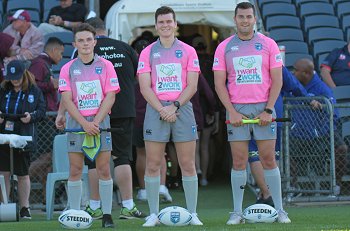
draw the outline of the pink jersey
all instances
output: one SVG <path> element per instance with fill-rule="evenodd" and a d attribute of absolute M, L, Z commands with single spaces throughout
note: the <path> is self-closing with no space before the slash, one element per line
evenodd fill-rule
<path fill-rule="evenodd" d="M 118 79 L 112 63 L 104 58 L 95 55 L 93 63 L 90 65 L 84 65 L 80 58 L 73 59 L 62 67 L 59 78 L 59 92 L 72 91 L 73 101 L 82 115 L 85 116 L 91 116 L 96 115 L 103 100 L 108 92 L 119 92 L 120 90 Z"/>
<path fill-rule="evenodd" d="M 165 48 L 161 45 L 159 40 L 146 47 L 141 53 L 139 59 L 138 69 L 137 74 L 146 73 L 151 73 L 151 86 L 159 100 L 164 100 L 175 101 L 186 87 L 187 85 L 187 72 L 191 71 L 200 73 L 199 61 L 195 49 L 179 40 L 175 39 L 175 40 L 171 48 Z"/>
<path fill-rule="evenodd" d="M 231 102 L 242 104 L 267 102 L 268 100 L 271 83 L 270 69 L 280 67 L 282 66 L 282 60 L 279 49 L 275 41 L 259 33 L 255 33 L 253 38 L 248 41 L 243 41 L 238 38 L 238 36 L 234 35 L 226 39 L 217 47 L 214 58 L 213 71 L 226 71 L 227 75 L 227 86 Z"/>

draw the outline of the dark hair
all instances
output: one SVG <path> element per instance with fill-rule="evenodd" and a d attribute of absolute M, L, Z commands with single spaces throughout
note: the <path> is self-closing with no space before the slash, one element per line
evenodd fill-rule
<path fill-rule="evenodd" d="M 256 14 L 254 5 L 249 2 L 241 2 L 237 4 L 235 10 L 235 17 L 237 14 L 238 9 L 248 9 L 252 8 L 253 9 L 253 13 L 254 17 L 255 15 Z"/>
<path fill-rule="evenodd" d="M 22 85 L 22 91 L 27 92 L 29 91 L 30 86 L 35 85 L 36 85 L 35 78 L 35 77 L 31 72 L 26 69 L 23 74 L 22 77 L 23 80 Z M 6 90 L 12 90 L 14 87 L 10 80 L 4 80 L 1 84 L 2 87 Z"/>
<path fill-rule="evenodd" d="M 87 23 L 83 23 L 73 29 L 74 36 L 75 38 L 75 36 L 78 32 L 87 31 L 92 33 L 94 38 L 96 36 L 96 32 L 95 28 L 90 25 Z"/>
<path fill-rule="evenodd" d="M 50 48 L 60 46 L 64 46 L 64 43 L 59 39 L 55 37 L 50 37 L 47 41 L 44 47 L 45 52 L 46 51 Z"/>
<path fill-rule="evenodd" d="M 159 15 L 163 15 L 171 13 L 172 15 L 173 13 L 173 18 L 175 22 L 176 20 L 176 16 L 174 11 L 171 7 L 165 6 L 161 6 L 163 7 L 158 8 L 155 13 L 155 21 L 157 24 L 157 19 Z"/>
<path fill-rule="evenodd" d="M 88 19 L 84 22 L 90 25 L 96 29 L 97 30 L 106 30 L 106 27 L 104 22 L 101 18 L 95 17 L 93 17 Z"/>

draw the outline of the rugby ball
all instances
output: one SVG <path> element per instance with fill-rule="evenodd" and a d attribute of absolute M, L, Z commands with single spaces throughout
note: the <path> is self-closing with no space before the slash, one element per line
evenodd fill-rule
<path fill-rule="evenodd" d="M 271 223 L 275 222 L 278 216 L 276 209 L 266 204 L 253 204 L 245 209 L 243 212 L 243 217 L 247 222 L 248 223 Z"/>
<path fill-rule="evenodd" d="M 60 223 L 64 228 L 73 229 L 85 229 L 89 228 L 92 224 L 93 220 L 91 216 L 86 212 L 82 210 L 77 210 L 72 209 L 64 211 L 59 217 L 58 220 Z"/>
<path fill-rule="evenodd" d="M 191 221 L 192 220 L 192 216 L 190 212 L 186 209 L 178 206 L 170 206 L 161 210 L 158 215 L 158 218 L 161 223 L 168 226 L 184 226 L 188 225 Z"/>

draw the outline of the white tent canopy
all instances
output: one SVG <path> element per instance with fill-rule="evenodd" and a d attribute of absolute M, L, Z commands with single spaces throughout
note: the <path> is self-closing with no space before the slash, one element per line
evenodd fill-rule
<path fill-rule="evenodd" d="M 131 0 L 120 0 L 111 7 L 106 17 L 106 26 L 109 32 L 110 37 L 127 42 L 133 37 L 133 30 L 138 27 L 153 26 L 155 22 L 154 15 L 156 9 L 164 5 L 172 7 L 176 13 L 177 20 L 179 24 L 189 24 L 208 25 L 223 28 L 229 28 L 233 29 L 233 24 L 234 8 L 239 0 L 221 0 L 219 1 L 209 0 Z"/>

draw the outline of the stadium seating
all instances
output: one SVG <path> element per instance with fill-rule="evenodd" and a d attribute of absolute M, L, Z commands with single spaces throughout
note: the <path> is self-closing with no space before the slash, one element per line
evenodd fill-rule
<path fill-rule="evenodd" d="M 335 40 L 321 40 L 323 41 L 318 41 L 313 43 L 313 57 L 317 59 L 318 55 L 325 53 L 329 53 L 330 52 L 334 49 L 343 47 L 346 43 L 345 41 Z"/>
<path fill-rule="evenodd" d="M 275 40 L 278 43 L 282 41 L 293 41 L 291 40 L 298 41 L 304 41 L 303 33 L 302 30 L 294 28 L 283 28 L 279 29 L 276 29 L 269 31 L 269 36 Z"/>
<path fill-rule="evenodd" d="M 28 10 L 28 14 L 29 13 L 31 18 L 31 22 L 36 26 L 38 26 L 41 22 L 40 16 L 39 12 L 30 10 Z"/>
<path fill-rule="evenodd" d="M 275 15 L 277 16 L 272 16 L 267 18 L 266 21 L 265 29 L 266 31 L 270 31 L 271 29 L 282 28 L 294 28 L 301 29 L 301 25 L 300 20 L 299 18 L 295 16 L 285 15 Z"/>
<path fill-rule="evenodd" d="M 258 5 L 261 9 L 262 5 L 269 3 L 271 3 L 282 2 L 291 4 L 292 2 L 292 0 L 258 0 Z"/>
<path fill-rule="evenodd" d="M 309 54 L 309 51 L 307 43 L 300 41 L 281 41 L 283 42 L 279 42 L 278 45 L 284 45 L 286 48 L 286 54 L 291 53 L 302 53 Z"/>
<path fill-rule="evenodd" d="M 307 3 L 314 2 L 322 2 L 329 3 L 329 1 L 327 0 L 296 0 L 294 1 L 297 7 L 298 7 L 299 9 L 300 5 Z"/>
<path fill-rule="evenodd" d="M 309 15 L 322 14 L 330 15 L 334 15 L 334 9 L 332 5 L 333 4 L 328 3 L 318 2 L 309 2 L 311 3 L 306 3 L 301 5 L 300 8 L 300 17 L 303 18 Z"/>
<path fill-rule="evenodd" d="M 319 28 L 316 28 L 310 29 L 307 35 L 309 45 L 312 45 L 312 43 L 317 41 L 324 40 L 339 40 L 343 41 L 344 39 L 344 35 L 342 30 L 338 28 L 328 27 L 323 27 Z"/>
<path fill-rule="evenodd" d="M 263 19 L 266 20 L 267 18 L 268 17 L 276 15 L 289 15 L 296 16 L 296 9 L 294 5 L 293 4 L 285 3 L 268 3 L 270 4 L 265 4 L 262 6 L 261 13 Z"/>
<path fill-rule="evenodd" d="M 10 13 L 14 13 L 16 10 L 21 9 L 36 11 L 40 13 L 41 11 L 41 7 L 40 0 L 10 0 L 8 1 L 7 2 L 7 7 L 6 12 Z"/>
<path fill-rule="evenodd" d="M 345 15 L 344 17 L 343 15 L 341 22 L 343 31 L 346 32 L 346 30 L 350 28 L 350 15 Z M 346 37 L 345 40 L 347 39 Z"/>
<path fill-rule="evenodd" d="M 317 62 L 315 66 L 315 69 L 319 71 L 320 70 L 320 66 L 323 61 L 329 54 L 330 53 L 325 53 L 318 55 L 317 60 Z"/>
<path fill-rule="evenodd" d="M 350 2 L 348 1 L 346 2 L 342 2 L 338 3 L 336 8 L 337 10 L 337 15 L 340 19 L 344 16 L 346 15 L 350 15 Z"/>
<path fill-rule="evenodd" d="M 324 15 L 320 14 L 322 15 L 314 15 L 306 16 L 304 19 L 304 24 L 303 29 L 306 34 L 310 28 L 311 29 L 317 27 L 332 27 L 339 28 L 339 21 L 337 17 L 333 15 Z"/>
<path fill-rule="evenodd" d="M 313 57 L 311 55 L 303 53 L 288 53 L 287 55 L 286 53 L 285 63 L 285 67 L 286 65 L 287 69 L 292 70 L 293 68 L 294 63 L 298 60 L 304 58 L 305 58 L 309 59 L 313 61 Z"/>
<path fill-rule="evenodd" d="M 349 1 L 347 0 L 330 0 L 335 7 L 339 4 L 337 3 L 345 2 Z"/>
<path fill-rule="evenodd" d="M 73 39 L 73 33 L 69 31 L 65 32 L 56 32 L 50 33 L 45 35 L 45 42 L 51 37 L 55 37 L 59 39 L 65 44 L 72 45 Z"/>
<path fill-rule="evenodd" d="M 47 19 L 47 15 L 48 17 L 49 12 L 51 9 L 52 8 L 56 6 L 60 5 L 60 4 L 59 0 L 44 0 L 43 3 L 43 20 L 41 21 L 45 22 Z"/>
<path fill-rule="evenodd" d="M 47 220 L 51 220 L 53 216 L 55 188 L 55 183 L 61 181 L 67 181 L 69 176 L 69 165 L 67 145 L 67 135 L 66 134 L 62 135 L 56 135 L 54 139 L 53 146 L 52 159 L 53 171 L 52 173 L 48 173 L 47 177 L 46 190 L 46 206 Z M 84 168 L 82 176 L 84 189 L 85 192 L 88 192 L 88 179 L 87 168 Z"/>

